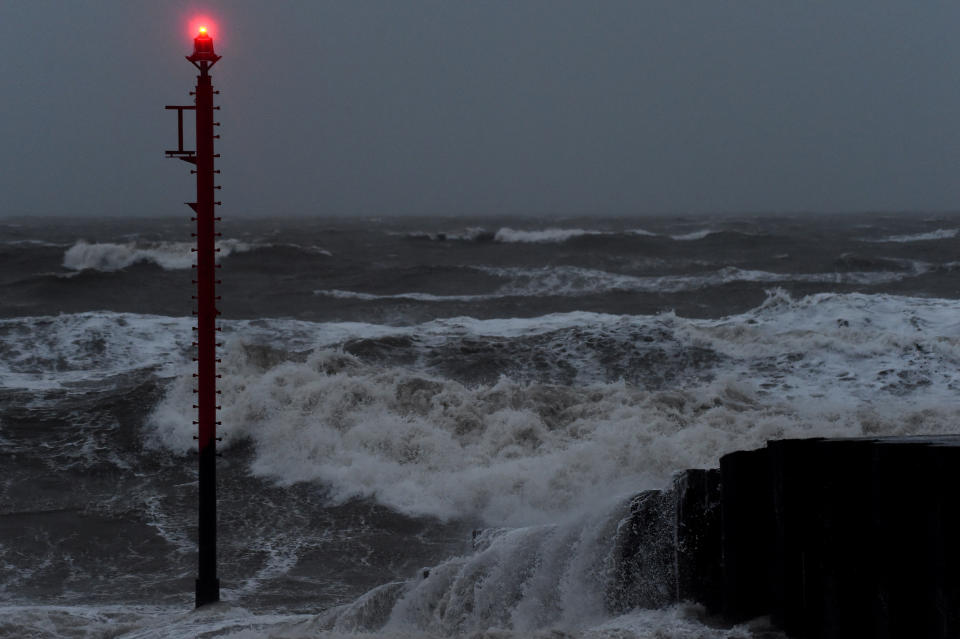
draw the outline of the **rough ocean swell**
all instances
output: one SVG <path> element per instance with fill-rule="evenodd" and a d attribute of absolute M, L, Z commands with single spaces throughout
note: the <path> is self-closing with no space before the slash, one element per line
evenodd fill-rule
<path fill-rule="evenodd" d="M 736 628 L 721 627 L 693 602 L 661 610 L 623 609 L 616 563 L 619 528 L 633 494 L 666 484 L 678 469 L 715 466 L 721 454 L 785 436 L 954 433 L 960 370 L 960 294 L 955 279 L 956 220 L 907 217 L 878 221 L 775 218 L 537 223 L 521 220 L 471 221 L 459 232 L 446 220 L 395 221 L 371 227 L 348 221 L 238 222 L 225 241 L 220 484 L 221 572 L 225 605 L 190 613 L 195 557 L 193 402 L 188 276 L 179 227 L 158 221 L 134 238 L 128 222 L 90 222 L 46 228 L 11 221 L 0 249 L 6 305 L 0 324 L 0 453 L 5 470 L 0 496 L 0 636 L 19 637 L 597 637 L 770 637 L 762 619 Z"/>

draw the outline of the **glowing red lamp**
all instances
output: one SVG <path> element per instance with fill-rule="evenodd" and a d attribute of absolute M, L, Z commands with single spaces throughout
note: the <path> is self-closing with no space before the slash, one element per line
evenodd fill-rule
<path fill-rule="evenodd" d="M 194 53 L 186 58 L 195 64 L 199 62 L 208 62 L 210 66 L 221 58 L 214 51 L 213 40 L 205 26 L 199 26 L 197 35 L 194 39 Z"/>

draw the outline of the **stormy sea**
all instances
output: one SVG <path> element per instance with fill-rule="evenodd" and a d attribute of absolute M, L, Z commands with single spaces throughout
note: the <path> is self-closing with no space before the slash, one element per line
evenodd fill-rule
<path fill-rule="evenodd" d="M 763 619 L 726 627 L 693 601 L 652 609 L 631 606 L 623 588 L 656 588 L 660 574 L 621 584 L 616 567 L 617 541 L 633 495 L 667 485 L 679 469 L 715 467 L 723 453 L 762 446 L 767 439 L 827 435 L 901 435 L 956 432 L 960 378 L 960 215 L 894 214 L 602 218 L 495 218 L 225 219 L 221 226 L 222 403 L 218 468 L 221 604 L 194 612 L 197 470 L 193 427 L 191 227 L 188 219 L 3 219 L 0 229 L 0 637 L 75 638 L 272 637 L 681 638 L 720 639 L 776 636 Z"/>

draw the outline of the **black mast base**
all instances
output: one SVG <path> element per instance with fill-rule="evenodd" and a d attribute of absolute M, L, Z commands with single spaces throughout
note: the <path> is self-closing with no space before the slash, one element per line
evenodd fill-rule
<path fill-rule="evenodd" d="M 216 578 L 211 579 L 196 579 L 196 607 L 198 608 L 205 605 L 218 602 L 220 601 L 219 593 L 220 581 Z"/>

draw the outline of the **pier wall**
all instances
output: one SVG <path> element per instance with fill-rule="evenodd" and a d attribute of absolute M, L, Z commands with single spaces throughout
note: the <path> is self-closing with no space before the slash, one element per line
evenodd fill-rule
<path fill-rule="evenodd" d="M 618 533 L 617 584 L 607 598 L 612 610 L 659 606 L 694 600 L 731 624 L 766 615 L 791 637 L 886 639 L 908 638 L 941 639 L 960 637 L 960 437 L 933 438 L 824 439 L 776 440 L 761 449 L 731 453 L 722 458 L 718 469 L 679 472 L 670 489 L 637 494 Z"/>

